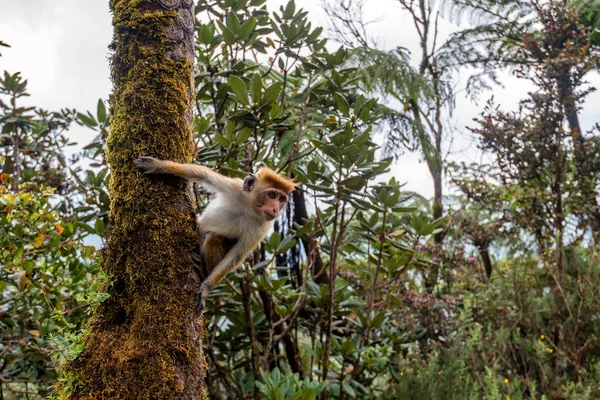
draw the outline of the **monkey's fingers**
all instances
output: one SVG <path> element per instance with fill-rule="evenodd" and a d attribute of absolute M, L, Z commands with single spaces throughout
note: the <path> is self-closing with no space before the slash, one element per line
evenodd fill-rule
<path fill-rule="evenodd" d="M 198 294 L 197 305 L 196 307 L 197 315 L 202 315 L 205 310 L 206 300 L 208 296 L 210 290 L 209 287 L 203 284 L 200 289 L 199 293 Z"/>
<path fill-rule="evenodd" d="M 206 302 L 206 298 L 200 294 L 199 294 L 196 307 L 196 314 L 199 316 L 203 314 L 205 310 Z"/>
<path fill-rule="evenodd" d="M 152 157 L 141 156 L 134 160 L 134 164 L 139 170 L 145 174 L 150 174 L 155 173 L 159 160 Z"/>

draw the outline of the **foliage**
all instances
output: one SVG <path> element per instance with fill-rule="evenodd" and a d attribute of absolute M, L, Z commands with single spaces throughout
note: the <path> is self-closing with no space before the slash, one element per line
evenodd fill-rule
<path fill-rule="evenodd" d="M 62 347 L 70 329 L 80 328 L 87 317 L 83 293 L 90 288 L 90 265 L 95 249 L 85 245 L 73 209 L 78 199 L 69 197 L 68 191 L 74 188 L 75 182 L 65 160 L 64 149 L 70 143 L 64 133 L 73 119 L 74 111 L 49 112 L 33 107 L 20 107 L 17 100 L 27 95 L 26 82 L 18 75 L 5 72 L 0 82 L 0 126 L 1 130 L 0 163 L 4 166 L 0 175 L 0 316 L 0 377 L 3 391 L 9 398 L 39 394 L 45 397 L 56 378 L 54 352 L 57 347 Z"/>
<path fill-rule="evenodd" d="M 592 28 L 591 41 L 596 46 L 600 45 L 600 3 L 596 0 L 573 0 L 569 2 L 569 7 L 576 9 L 583 24 L 591 28 Z"/>
<path fill-rule="evenodd" d="M 429 0 L 409 1 L 397 0 L 397 6 L 412 20 L 417 38 L 419 51 L 416 57 L 412 57 L 406 49 L 399 47 L 390 51 L 376 50 L 367 36 L 366 24 L 362 19 L 362 8 L 365 3 L 361 0 L 334 0 L 325 2 L 326 10 L 338 41 L 344 43 L 348 42 L 347 36 L 354 37 L 358 44 L 352 53 L 351 65 L 356 65 L 362 73 L 363 83 L 361 89 L 367 93 L 384 95 L 400 102 L 403 108 L 382 107 L 386 131 L 386 153 L 397 155 L 402 153 L 406 145 L 412 143 L 412 149 L 420 150 L 426 163 L 433 182 L 433 198 L 432 211 L 435 219 L 441 219 L 444 214 L 443 191 L 444 168 L 443 161 L 446 143 L 451 142 L 453 127 L 447 123 L 451 117 L 455 101 L 454 86 L 456 66 L 449 63 L 443 49 L 438 43 L 439 27 L 439 5 Z M 425 280 L 426 289 L 431 291 L 438 281 L 438 269 L 433 267 Z M 446 229 L 440 229 L 434 237 L 434 242 L 439 245 L 444 241 Z"/>
<path fill-rule="evenodd" d="M 67 146 L 72 145 L 64 133 L 67 128 L 74 118 L 74 110 L 63 110 L 59 112 L 50 112 L 34 107 L 24 107 L 17 104 L 20 99 L 29 95 L 27 91 L 27 81 L 22 79 L 20 73 L 10 74 L 5 71 L 3 76 L 0 80 L 0 106 L 0 123 L 2 127 L 0 134 L 0 157 L 2 157 L 3 173 L 9 175 L 6 182 L 11 184 L 13 192 L 17 192 L 19 184 L 30 183 L 43 184 L 57 189 L 58 193 L 64 193 L 69 190 L 67 175 L 67 164 L 63 152 Z"/>
<path fill-rule="evenodd" d="M 72 175 L 78 184 L 76 187 L 79 195 L 84 200 L 75 210 L 78 214 L 78 223 L 85 232 L 104 238 L 108 227 L 108 215 L 110 203 L 108 188 L 110 177 L 109 170 L 105 160 L 105 147 L 110 125 L 110 117 L 104 101 L 98 100 L 96 116 L 89 112 L 85 114 L 77 113 L 76 123 L 94 130 L 97 134 L 91 142 L 84 146 L 81 156 L 88 164 L 84 171 Z"/>
<path fill-rule="evenodd" d="M 313 29 L 305 12 L 292 1 L 271 15 L 259 2 L 236 1 L 227 3 L 209 2 L 198 7 L 202 20 L 211 21 L 198 27 L 198 55 L 202 68 L 198 77 L 196 134 L 198 139 L 198 160 L 230 174 L 242 176 L 263 163 L 296 178 L 305 185 L 294 198 L 286 220 L 280 221 L 251 266 L 214 291 L 208 314 L 212 316 L 207 351 L 211 360 L 211 398 L 223 398 L 224 387 L 240 396 L 251 396 L 256 387 L 265 395 L 268 386 L 264 368 L 277 365 L 299 377 L 328 376 L 327 395 L 352 395 L 373 393 L 367 382 L 372 375 L 384 373 L 384 365 L 374 361 L 382 350 L 372 342 L 371 329 L 382 327 L 387 313 L 374 312 L 373 304 L 379 299 L 375 289 L 388 277 L 384 265 L 396 276 L 426 262 L 411 251 L 411 244 L 430 235 L 437 225 L 427 229 L 427 219 L 400 219 L 400 214 L 410 212 L 409 196 L 401 194 L 398 183 L 393 180 L 384 186 L 374 182 L 389 166 L 390 160 L 377 160 L 372 128 L 381 122 L 381 105 L 375 100 L 355 93 L 364 72 L 348 66 L 349 54 L 343 47 L 332 53 L 327 52 L 320 28 Z M 357 288 L 352 286 L 348 269 L 351 263 L 358 270 L 370 266 Z M 356 346 L 373 346 L 364 366 Z M 369 312 L 362 312 L 359 307 L 367 292 Z M 423 232 L 413 233 L 411 222 L 422 225 Z M 245 25 L 257 25 L 253 34 L 246 34 Z M 356 373 L 350 374 L 345 370 L 357 361 Z M 308 208 L 314 209 L 312 217 L 299 214 Z M 396 228 L 388 231 L 386 220 L 396 222 Z M 359 223 L 368 226 L 370 233 L 360 232 Z M 401 225 L 411 230 L 410 234 L 399 233 Z M 287 361 L 279 356 L 281 345 L 285 350 Z M 386 236 L 395 231 L 397 236 L 393 240 Z M 360 238 L 360 234 L 372 241 L 372 245 Z M 265 56 L 247 57 L 254 52 Z M 245 384 L 254 380 L 258 386 Z"/>
<path fill-rule="evenodd" d="M 599 305 L 591 292 L 597 283 L 598 275 L 597 255 L 579 247 L 569 252 L 568 269 L 571 273 L 561 281 L 570 309 L 577 310 L 577 315 L 565 318 L 557 329 L 555 311 L 558 306 L 551 291 L 546 290 L 551 280 L 548 270 L 541 268 L 534 258 L 499 263 L 489 284 L 481 281 L 472 286 L 456 288 L 456 292 L 469 292 L 463 299 L 458 315 L 455 333 L 442 341 L 432 342 L 426 356 L 412 348 L 398 362 L 397 383 L 394 389 L 399 397 L 420 393 L 420 398 L 438 399 L 553 398 L 573 398 L 582 399 L 595 398 L 599 395 L 596 381 L 598 348 L 595 338 L 598 327 L 597 320 L 589 317 Z M 578 370 L 576 379 L 568 378 Z"/>
<path fill-rule="evenodd" d="M 545 396 L 549 398 L 593 398 L 598 396 L 593 381 L 597 363 L 595 303 L 591 290 L 598 275 L 596 254 L 597 230 L 595 223 L 597 215 L 597 130 L 581 133 L 576 107 L 594 89 L 586 87 L 583 77 L 598 64 L 598 49 L 591 45 L 589 30 L 582 25 L 577 15 L 565 9 L 563 4 L 551 4 L 538 10 L 539 32 L 522 34 L 516 54 L 521 60 L 531 60 L 515 70 L 515 74 L 534 83 L 537 87 L 515 112 L 503 112 L 490 100 L 472 131 L 477 135 L 479 147 L 489 156 L 489 163 L 454 166 L 454 181 L 471 205 L 458 212 L 461 225 L 486 267 L 489 286 L 475 297 L 483 309 L 478 317 L 474 312 L 474 319 L 483 327 L 480 339 L 489 344 L 470 363 L 481 358 L 480 363 L 469 375 L 475 377 L 487 367 L 488 380 L 494 378 L 494 395 L 502 394 L 514 398 Z M 493 247 L 505 251 L 506 257 L 492 265 Z M 485 376 L 480 376 L 477 381 L 485 383 Z"/>
<path fill-rule="evenodd" d="M 261 377 L 263 382 L 255 382 L 260 392 L 266 399 L 273 400 L 287 399 L 294 400 L 303 400 L 314 399 L 321 394 L 326 384 L 315 381 L 308 381 L 308 379 L 300 380 L 298 374 L 283 376 L 277 367 L 270 372 L 270 375 L 261 370 Z"/>

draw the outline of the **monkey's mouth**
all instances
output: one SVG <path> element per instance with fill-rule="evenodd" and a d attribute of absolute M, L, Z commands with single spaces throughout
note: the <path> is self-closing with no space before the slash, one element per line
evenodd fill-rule
<path fill-rule="evenodd" d="M 264 215 L 265 215 L 265 219 L 268 221 L 270 221 L 276 218 L 276 215 L 267 211 L 263 211 Z"/>

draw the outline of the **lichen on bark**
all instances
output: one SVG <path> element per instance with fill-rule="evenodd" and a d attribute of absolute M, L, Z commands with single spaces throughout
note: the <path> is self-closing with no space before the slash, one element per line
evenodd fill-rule
<path fill-rule="evenodd" d="M 109 234 L 101 255 L 101 267 L 113 280 L 106 290 L 111 297 L 95 307 L 84 338 L 84 349 L 63 369 L 63 379 L 57 386 L 58 397 L 68 399 L 206 399 L 203 382 L 206 367 L 201 344 L 204 323 L 194 314 L 196 296 L 201 282 L 192 269 L 192 252 L 198 244 L 193 198 L 187 183 L 176 178 L 144 176 L 134 168 L 133 160 L 142 154 L 181 162 L 191 162 L 193 154 L 192 127 L 193 77 L 193 0 L 110 0 L 114 30 L 112 66 L 111 129 L 107 143 L 107 160 L 111 170 L 110 183 L 111 204 Z"/>

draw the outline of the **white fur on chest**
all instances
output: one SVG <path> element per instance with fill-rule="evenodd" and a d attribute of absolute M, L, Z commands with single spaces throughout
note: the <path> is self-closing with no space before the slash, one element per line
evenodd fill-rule
<path fill-rule="evenodd" d="M 212 232 L 230 238 L 241 238 L 245 236 L 252 235 L 252 240 L 261 241 L 265 236 L 273 224 L 266 221 L 246 205 L 241 203 L 243 199 L 228 199 L 224 196 L 218 194 L 209 204 L 199 219 L 199 224 L 201 232 Z"/>

